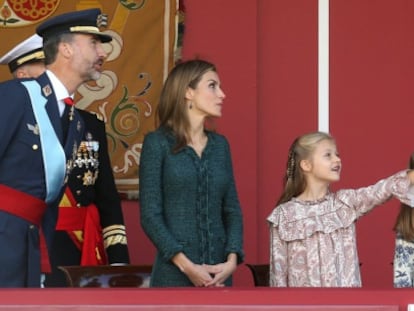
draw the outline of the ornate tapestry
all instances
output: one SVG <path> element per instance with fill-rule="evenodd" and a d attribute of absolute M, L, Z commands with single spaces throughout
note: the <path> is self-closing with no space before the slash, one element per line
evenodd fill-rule
<path fill-rule="evenodd" d="M 73 0 L 69 1 L 57 0 L 0 0 L 0 55 L 4 54 L 13 47 L 34 33 L 37 26 L 47 18 L 70 11 L 94 8 L 100 8 L 102 12 L 108 15 L 108 27 L 103 31 L 113 36 L 114 40 L 105 44 L 105 49 L 108 54 L 103 73 L 99 80 L 80 86 L 75 96 L 78 108 L 92 111 L 102 116 L 106 124 L 109 148 L 115 179 L 119 192 L 123 198 L 134 199 L 138 198 L 138 172 L 140 152 L 144 135 L 155 127 L 155 111 L 163 81 L 179 55 L 179 41 L 178 30 L 183 16 L 177 0 L 127 0 L 99 1 Z M 12 78 L 6 66 L 0 66 L 0 81 Z"/>

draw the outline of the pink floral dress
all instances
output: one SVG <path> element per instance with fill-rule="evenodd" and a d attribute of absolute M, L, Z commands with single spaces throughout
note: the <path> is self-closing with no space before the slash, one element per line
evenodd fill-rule
<path fill-rule="evenodd" d="M 374 185 L 358 189 L 341 190 L 335 193 L 329 193 L 322 199 L 315 201 L 304 201 L 294 198 L 290 201 L 276 207 L 267 219 L 270 225 L 270 286 L 275 287 L 361 287 L 361 280 L 356 241 L 355 222 L 358 218 L 394 196 L 404 203 L 413 206 L 410 193 L 409 195 L 410 183 L 405 170 L 392 176 L 381 180 Z"/>

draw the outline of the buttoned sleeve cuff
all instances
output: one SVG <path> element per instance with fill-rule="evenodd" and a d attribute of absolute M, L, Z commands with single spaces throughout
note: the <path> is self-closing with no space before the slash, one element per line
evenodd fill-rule
<path fill-rule="evenodd" d="M 116 244 L 111 246 L 106 249 L 107 254 L 109 263 L 111 264 L 118 263 L 129 264 L 130 262 L 129 254 L 127 245 L 123 244 Z"/>

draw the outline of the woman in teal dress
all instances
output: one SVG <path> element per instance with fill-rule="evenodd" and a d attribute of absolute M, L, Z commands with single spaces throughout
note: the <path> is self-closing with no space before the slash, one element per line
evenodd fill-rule
<path fill-rule="evenodd" d="M 220 117 L 225 95 L 220 87 L 220 81 L 214 65 L 202 60 L 191 60 L 179 64 L 171 71 L 163 87 L 158 108 L 159 127 L 145 136 L 140 160 L 139 181 L 141 217 L 141 225 L 157 250 L 151 278 L 151 286 L 158 287 L 194 286 L 201 287 L 230 286 L 232 282 L 232 275 L 238 264 L 243 261 L 243 228 L 242 215 L 235 184 L 229 145 L 225 137 L 207 129 L 204 124 L 211 118 Z"/>

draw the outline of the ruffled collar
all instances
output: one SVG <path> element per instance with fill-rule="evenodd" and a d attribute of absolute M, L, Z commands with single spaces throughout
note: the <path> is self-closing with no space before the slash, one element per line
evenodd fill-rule
<path fill-rule="evenodd" d="M 307 238 L 317 232 L 331 233 L 341 228 L 346 228 L 352 225 L 357 218 L 357 213 L 344 202 L 334 193 L 329 192 L 322 198 L 310 201 L 305 201 L 295 198 L 275 208 L 267 219 L 273 226 L 278 227 L 278 231 L 281 239 L 287 241 Z"/>
<path fill-rule="evenodd" d="M 300 199 L 297 197 L 292 198 L 292 201 L 297 202 L 297 203 L 310 206 L 310 205 L 314 205 L 323 203 L 323 202 L 328 200 L 331 195 L 332 197 L 332 193 L 328 190 L 327 194 L 321 198 L 313 200 L 304 200 Z"/>

